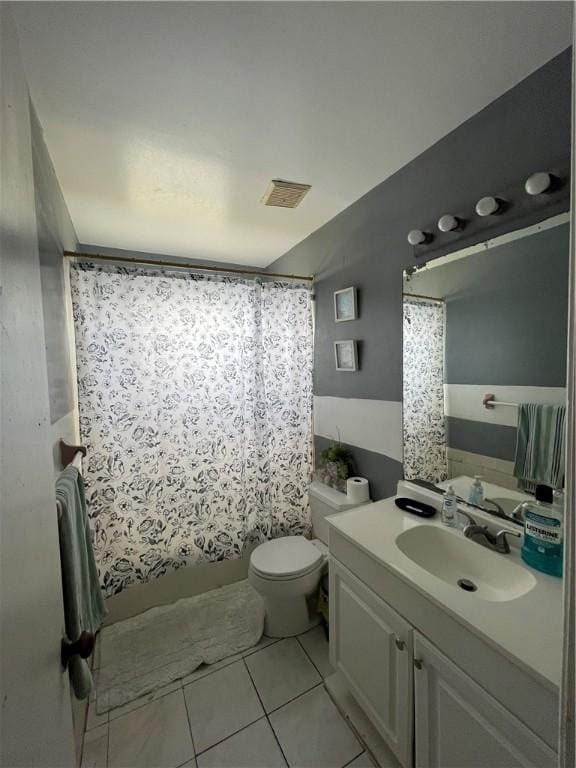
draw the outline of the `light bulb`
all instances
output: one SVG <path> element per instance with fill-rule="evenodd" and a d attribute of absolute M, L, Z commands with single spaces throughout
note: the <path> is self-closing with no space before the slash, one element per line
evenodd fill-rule
<path fill-rule="evenodd" d="M 547 172 L 536 172 L 527 179 L 525 183 L 525 191 L 530 195 L 537 195 L 541 194 L 549 189 L 552 183 L 552 176 Z"/>

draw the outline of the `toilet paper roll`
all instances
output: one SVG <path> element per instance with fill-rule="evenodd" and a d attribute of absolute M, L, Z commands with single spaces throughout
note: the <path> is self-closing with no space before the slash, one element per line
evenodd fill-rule
<path fill-rule="evenodd" d="M 369 482 L 366 478 L 360 477 L 352 477 L 347 479 L 347 497 L 350 502 L 355 504 L 359 504 L 370 500 L 369 489 Z"/>

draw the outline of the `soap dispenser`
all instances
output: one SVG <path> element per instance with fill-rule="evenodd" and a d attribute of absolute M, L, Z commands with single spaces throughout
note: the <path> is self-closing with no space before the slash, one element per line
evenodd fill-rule
<path fill-rule="evenodd" d="M 483 506 L 484 500 L 484 489 L 481 480 L 483 476 L 475 475 L 474 483 L 473 481 L 469 492 L 468 501 L 471 504 L 479 507 Z"/>
<path fill-rule="evenodd" d="M 443 503 L 441 513 L 441 519 L 443 524 L 449 527 L 457 527 L 458 523 L 458 505 L 457 498 L 452 485 L 449 485 L 444 495 Z"/>

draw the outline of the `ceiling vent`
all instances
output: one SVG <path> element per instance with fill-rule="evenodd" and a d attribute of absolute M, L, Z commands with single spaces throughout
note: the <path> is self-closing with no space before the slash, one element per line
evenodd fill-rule
<path fill-rule="evenodd" d="M 289 208 L 296 208 L 302 200 L 311 187 L 311 185 L 292 182 L 281 180 L 272 180 L 262 200 L 265 205 L 270 206 Z"/>

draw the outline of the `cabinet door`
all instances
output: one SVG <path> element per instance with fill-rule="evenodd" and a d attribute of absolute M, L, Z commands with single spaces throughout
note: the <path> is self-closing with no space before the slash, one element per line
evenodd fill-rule
<path fill-rule="evenodd" d="M 340 563 L 331 560 L 330 569 L 330 653 L 333 666 L 344 675 L 352 693 L 402 764 L 407 767 L 412 765 L 413 710 L 412 634 L 412 627 Z"/>
<path fill-rule="evenodd" d="M 557 765 L 557 754 L 509 711 L 419 634 L 414 632 L 414 663 L 416 768 L 552 768 Z"/>

